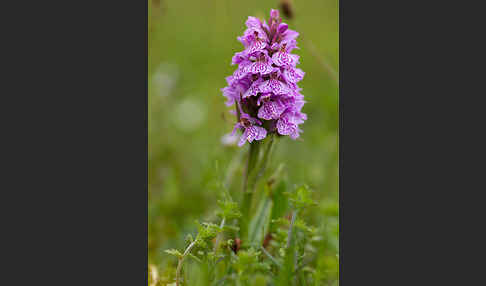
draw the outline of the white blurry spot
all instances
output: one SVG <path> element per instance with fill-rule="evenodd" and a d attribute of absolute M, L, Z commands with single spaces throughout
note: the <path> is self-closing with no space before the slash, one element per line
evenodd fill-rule
<path fill-rule="evenodd" d="M 204 104 L 197 100 L 188 98 L 183 100 L 176 105 L 174 113 L 174 122 L 177 128 L 183 131 L 188 131 L 186 132 L 194 131 L 202 125 L 206 118 L 206 108 Z"/>
<path fill-rule="evenodd" d="M 155 94 L 162 96 L 166 96 L 169 95 L 175 86 L 179 76 L 179 71 L 176 65 L 167 63 L 162 63 L 157 69 L 154 73 L 152 77 L 153 86 Z"/>
<path fill-rule="evenodd" d="M 239 136 L 236 131 L 233 135 L 230 133 L 226 134 L 221 137 L 221 143 L 225 146 L 231 146 L 236 145 L 237 142 L 240 136 Z"/>
<path fill-rule="evenodd" d="M 156 266 L 152 264 L 149 264 L 149 272 L 151 276 L 152 282 L 151 284 L 150 282 L 150 286 L 156 286 L 158 284 L 159 280 L 159 276 L 158 271 Z"/>

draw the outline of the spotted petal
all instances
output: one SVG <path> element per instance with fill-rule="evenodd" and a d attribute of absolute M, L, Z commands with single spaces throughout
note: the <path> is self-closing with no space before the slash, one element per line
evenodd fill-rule
<path fill-rule="evenodd" d="M 237 100 L 238 97 L 239 99 L 239 94 L 237 90 L 233 87 L 229 86 L 222 89 L 221 90 L 223 93 L 223 97 L 224 95 L 227 99 L 226 103 L 224 103 L 228 106 L 230 106 L 234 104 L 235 100 Z"/>
<path fill-rule="evenodd" d="M 248 66 L 247 70 L 252 73 L 255 74 L 259 74 L 263 75 L 270 74 L 273 70 L 273 68 L 270 62 L 268 61 L 256 61 Z"/>
<path fill-rule="evenodd" d="M 274 101 L 268 101 L 263 103 L 263 104 L 258 111 L 258 117 L 267 120 L 278 119 L 283 112 L 284 112 L 286 108 L 285 105 L 278 100 Z"/>
<path fill-rule="evenodd" d="M 238 146 L 242 146 L 247 140 L 250 144 L 254 140 L 261 140 L 265 138 L 267 134 L 267 132 L 264 128 L 256 126 L 251 126 L 247 128 L 246 128 L 244 132 L 239 141 Z"/>
<path fill-rule="evenodd" d="M 283 67 L 294 66 L 298 63 L 299 56 L 298 55 L 290 54 L 286 52 L 279 51 L 274 54 L 273 53 L 272 60 L 275 65 Z"/>
<path fill-rule="evenodd" d="M 248 73 L 249 72 L 247 67 L 249 66 L 242 63 L 239 67 L 233 74 L 233 78 L 238 80 L 244 78 Z"/>
<path fill-rule="evenodd" d="M 306 118 L 307 120 L 307 116 L 305 114 L 298 112 L 292 112 L 286 111 L 277 122 L 277 130 L 279 134 L 284 135 L 288 135 L 293 139 L 295 139 L 299 137 L 299 133 L 303 131 L 298 128 L 299 124 L 303 123 Z"/>
<path fill-rule="evenodd" d="M 246 98 L 252 96 L 256 96 L 260 91 L 260 84 L 262 83 L 262 79 L 260 78 L 253 82 L 252 84 L 246 92 L 244 93 L 243 98 Z"/>
<path fill-rule="evenodd" d="M 285 118 L 282 118 L 278 120 L 277 125 L 277 129 L 279 134 L 284 135 L 288 135 L 292 138 L 294 139 L 298 137 L 299 136 L 298 129 L 297 125 L 294 123 L 290 121 Z"/>
<path fill-rule="evenodd" d="M 284 79 L 289 83 L 295 83 L 303 79 L 305 73 L 300 69 L 298 68 L 289 68 L 284 70 L 283 75 Z"/>
<path fill-rule="evenodd" d="M 276 95 L 285 94 L 289 94 L 290 90 L 286 84 L 276 79 L 271 79 L 261 83 L 259 86 L 259 91 L 263 93 L 269 93 L 271 92 Z"/>
<path fill-rule="evenodd" d="M 266 41 L 260 40 L 254 40 L 247 49 L 246 52 L 247 55 L 249 55 L 259 51 L 263 51 L 267 46 L 267 45 Z"/>

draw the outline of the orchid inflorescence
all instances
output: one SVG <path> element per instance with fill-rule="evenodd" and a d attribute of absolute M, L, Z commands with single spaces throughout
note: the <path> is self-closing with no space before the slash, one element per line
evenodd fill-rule
<path fill-rule="evenodd" d="M 295 66 L 299 63 L 299 56 L 289 53 L 298 46 L 296 40 L 299 33 L 288 28 L 288 24 L 282 23 L 278 10 L 271 9 L 269 22 L 250 16 L 246 22 L 247 29 L 238 40 L 244 45 L 245 49 L 235 54 L 232 59 L 232 65 L 239 65 L 234 73 L 226 78 L 228 86 L 222 89 L 223 94 L 227 99 L 226 106 L 236 105 L 237 122 L 234 127 L 233 134 L 238 128 L 244 132 L 239 141 L 238 146 L 244 145 L 246 141 L 251 142 L 264 139 L 268 134 L 275 133 L 282 135 L 287 135 L 294 139 L 298 138 L 302 130 L 298 127 L 308 118 L 301 110 L 305 102 L 297 84 L 304 77 L 304 72 Z"/>

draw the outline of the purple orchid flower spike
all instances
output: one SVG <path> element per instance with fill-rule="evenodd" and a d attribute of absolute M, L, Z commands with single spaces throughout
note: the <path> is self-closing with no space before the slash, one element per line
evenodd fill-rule
<path fill-rule="evenodd" d="M 227 99 L 226 105 L 238 104 L 239 120 L 235 125 L 233 133 L 238 129 L 244 131 L 238 145 L 242 146 L 246 141 L 251 142 L 264 139 L 270 132 L 297 139 L 302 131 L 299 127 L 307 118 L 301 111 L 305 103 L 301 90 L 298 84 L 303 78 L 305 73 L 295 65 L 299 64 L 299 56 L 290 52 L 298 47 L 296 39 L 299 33 L 290 29 L 288 25 L 282 22 L 278 10 L 271 9 L 268 22 L 251 16 L 245 22 L 247 28 L 241 37 L 236 38 L 244 45 L 244 50 L 235 54 L 232 59 L 232 64 L 238 66 L 234 73 L 227 78 L 228 86 L 222 89 L 223 94 Z"/>

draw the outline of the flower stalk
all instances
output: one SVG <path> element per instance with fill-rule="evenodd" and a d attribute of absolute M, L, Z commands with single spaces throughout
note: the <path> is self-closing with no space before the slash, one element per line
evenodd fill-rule
<path fill-rule="evenodd" d="M 248 225 L 252 218 L 250 214 L 256 185 L 257 185 L 258 181 L 263 175 L 269 160 L 274 145 L 275 137 L 272 133 L 265 142 L 254 141 L 250 145 L 247 167 L 244 178 L 243 188 L 242 211 L 242 216 L 240 222 L 240 227 L 241 229 L 240 234 L 242 237 L 246 237 L 248 233 Z"/>
<path fill-rule="evenodd" d="M 252 201 L 253 189 L 248 189 L 249 185 L 255 185 L 249 182 L 250 177 L 255 168 L 259 153 L 260 147 L 260 141 L 253 141 L 250 145 L 247 164 L 244 177 L 243 188 L 243 194 L 241 212 L 242 212 L 242 216 L 240 220 L 240 236 L 245 238 L 248 230 L 249 218 L 249 213 Z"/>

